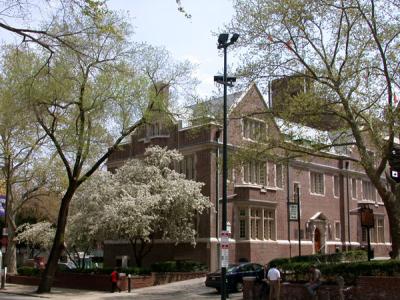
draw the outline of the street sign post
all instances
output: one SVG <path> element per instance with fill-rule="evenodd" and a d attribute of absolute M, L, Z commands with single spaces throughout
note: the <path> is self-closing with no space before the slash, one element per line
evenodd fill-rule
<path fill-rule="evenodd" d="M 229 262 L 229 244 L 230 232 L 228 231 L 221 231 L 221 268 L 228 268 Z"/>

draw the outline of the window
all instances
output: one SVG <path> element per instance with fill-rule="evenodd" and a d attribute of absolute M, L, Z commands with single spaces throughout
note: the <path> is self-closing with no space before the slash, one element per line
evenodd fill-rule
<path fill-rule="evenodd" d="M 266 184 L 266 180 L 267 176 L 266 171 L 266 163 L 264 162 L 257 162 L 253 161 L 244 165 L 243 170 L 243 182 L 257 184 L 265 186 Z"/>
<path fill-rule="evenodd" d="M 264 121 L 247 118 L 243 118 L 243 137 L 253 140 L 260 140 L 265 138 L 266 130 L 266 125 Z"/>
<path fill-rule="evenodd" d="M 281 164 L 277 164 L 275 165 L 276 179 L 276 187 L 281 188 L 283 188 L 283 166 Z"/>
<path fill-rule="evenodd" d="M 334 225 L 335 238 L 336 240 L 340 240 L 341 238 L 341 225 L 339 221 L 335 221 Z"/>
<path fill-rule="evenodd" d="M 274 218 L 274 212 L 271 210 L 264 210 L 264 239 L 269 240 L 274 240 L 275 238 L 275 230 L 274 223 L 275 225 Z"/>
<path fill-rule="evenodd" d="M 334 188 L 333 186 L 334 192 L 333 190 L 334 194 L 334 197 L 339 197 L 339 195 L 340 191 L 339 193 L 340 188 L 339 183 L 339 176 L 335 175 L 333 178 L 334 183 L 333 181 Z"/>
<path fill-rule="evenodd" d="M 300 187 L 299 183 L 294 183 L 293 186 L 293 197 L 292 202 L 294 202 L 298 203 L 298 202 L 300 198 Z"/>
<path fill-rule="evenodd" d="M 311 193 L 323 195 L 324 193 L 324 175 L 321 173 L 312 172 L 310 173 L 311 189 Z"/>
<path fill-rule="evenodd" d="M 379 243 L 384 243 L 384 218 L 382 217 L 376 217 L 376 241 Z"/>
<path fill-rule="evenodd" d="M 251 231 L 251 238 L 254 239 L 261 239 L 261 215 L 261 210 L 259 209 L 252 208 L 251 211 L 250 221 Z"/>
<path fill-rule="evenodd" d="M 190 155 L 188 156 L 184 156 L 184 157 L 179 163 L 179 165 L 174 168 L 178 171 L 176 172 L 178 172 L 185 175 L 187 179 L 195 179 L 195 157 L 194 155 Z"/>
<path fill-rule="evenodd" d="M 366 227 L 362 227 L 361 237 L 361 241 L 363 242 L 367 242 L 368 230 Z"/>
<path fill-rule="evenodd" d="M 239 238 L 246 238 L 246 211 L 244 209 L 240 209 L 239 212 Z"/>
<path fill-rule="evenodd" d="M 243 239 L 247 238 L 259 240 L 276 240 L 276 235 L 275 230 L 276 226 L 275 221 L 275 211 L 271 209 L 256 207 L 249 208 L 238 208 L 238 238 Z M 248 235 L 250 232 L 250 238 Z"/>
<path fill-rule="evenodd" d="M 353 199 L 357 199 L 357 180 L 356 178 L 352 178 L 352 197 Z"/>
<path fill-rule="evenodd" d="M 363 200 L 375 201 L 376 200 L 376 196 L 375 189 L 371 182 L 363 180 L 362 183 L 362 189 L 363 193 L 362 194 L 363 196 Z"/>
<path fill-rule="evenodd" d="M 148 124 L 145 126 L 146 136 L 148 138 L 160 136 L 164 136 L 168 135 L 167 127 L 166 129 L 161 123 L 157 122 L 150 124 Z"/>

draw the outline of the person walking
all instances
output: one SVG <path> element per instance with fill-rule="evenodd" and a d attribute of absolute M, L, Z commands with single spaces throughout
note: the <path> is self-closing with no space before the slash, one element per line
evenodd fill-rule
<path fill-rule="evenodd" d="M 111 282 L 112 284 L 111 291 L 113 294 L 116 290 L 117 289 L 118 289 L 120 293 L 121 292 L 120 288 L 118 286 L 118 276 L 119 278 L 118 272 L 116 268 L 114 268 L 113 272 L 111 274 Z"/>
<path fill-rule="evenodd" d="M 275 263 L 271 263 L 267 275 L 267 281 L 269 284 L 269 300 L 279 300 L 280 298 L 280 279 L 281 281 L 280 271 L 276 268 L 276 264 Z"/>

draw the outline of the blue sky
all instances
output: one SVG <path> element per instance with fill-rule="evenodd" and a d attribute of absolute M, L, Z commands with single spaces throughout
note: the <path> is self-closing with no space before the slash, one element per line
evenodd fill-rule
<path fill-rule="evenodd" d="M 221 29 L 224 23 L 228 23 L 233 15 L 232 0 L 181 0 L 182 4 L 186 11 L 192 15 L 191 19 L 185 18 L 183 14 L 178 11 L 176 1 L 172 0 L 108 0 L 108 6 L 113 9 L 125 11 L 129 12 L 129 19 L 135 31 L 134 40 L 146 42 L 155 46 L 163 46 L 172 53 L 177 60 L 182 60 L 187 59 L 198 65 L 195 75 L 201 82 L 198 89 L 198 93 L 202 96 L 209 96 L 214 88 L 213 76 L 222 70 L 223 62 L 222 57 L 217 49 L 217 37 L 212 34 L 212 32 L 220 33 L 219 29 Z"/>
<path fill-rule="evenodd" d="M 192 15 L 191 19 L 186 18 L 179 10 L 175 0 L 107 0 L 110 9 L 126 12 L 134 30 L 133 40 L 140 42 L 146 42 L 155 46 L 163 46 L 170 51 L 176 60 L 188 60 L 197 65 L 194 75 L 200 82 L 197 92 L 201 97 L 212 96 L 212 91 L 216 89 L 213 80 L 213 76 L 221 72 L 223 67 L 223 61 L 221 50 L 217 50 L 217 35 L 221 32 L 223 25 L 229 22 L 233 14 L 232 0 L 181 0 L 182 4 L 186 11 Z M 37 26 L 46 14 L 46 6 L 32 7 L 31 14 L 26 15 L 26 19 L 17 20 L 25 27 Z M 20 37 L 3 30 L 0 36 L 0 43 L 12 42 L 17 43 L 21 41 Z M 234 60 L 234 54 L 230 53 L 228 62 L 229 66 Z M 16 20 L 13 18 L 11 22 L 15 24 Z"/>

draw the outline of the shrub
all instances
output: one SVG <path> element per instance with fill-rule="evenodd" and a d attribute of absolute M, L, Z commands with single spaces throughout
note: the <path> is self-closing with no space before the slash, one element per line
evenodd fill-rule
<path fill-rule="evenodd" d="M 36 268 L 32 267 L 31 267 L 24 266 L 17 269 L 18 274 L 24 276 L 36 276 L 40 275 L 40 270 Z"/>
<path fill-rule="evenodd" d="M 367 252 L 364 250 L 352 250 L 354 251 L 340 252 L 329 254 L 320 254 L 312 255 L 298 256 L 290 258 L 280 258 L 272 260 L 270 263 L 273 262 L 278 266 L 283 265 L 290 263 L 313 263 L 317 264 L 328 263 L 351 262 L 360 261 L 367 261 Z"/>
<path fill-rule="evenodd" d="M 179 260 L 177 261 L 168 261 L 160 262 L 152 264 L 151 269 L 154 272 L 196 272 L 203 271 L 207 270 L 207 268 L 204 264 L 194 261 L 189 261 Z"/>
<path fill-rule="evenodd" d="M 336 276 L 342 276 L 347 284 L 351 285 L 356 283 L 355 282 L 358 276 L 400 276 L 400 260 L 387 260 L 385 261 L 373 261 L 353 262 L 327 263 L 319 264 L 318 267 L 320 270 L 325 281 L 331 282 L 332 281 L 336 281 Z M 291 263 L 285 262 L 278 266 L 281 270 L 285 280 L 294 281 L 302 281 L 307 280 L 308 274 L 308 270 L 314 262 L 295 262 Z"/>

